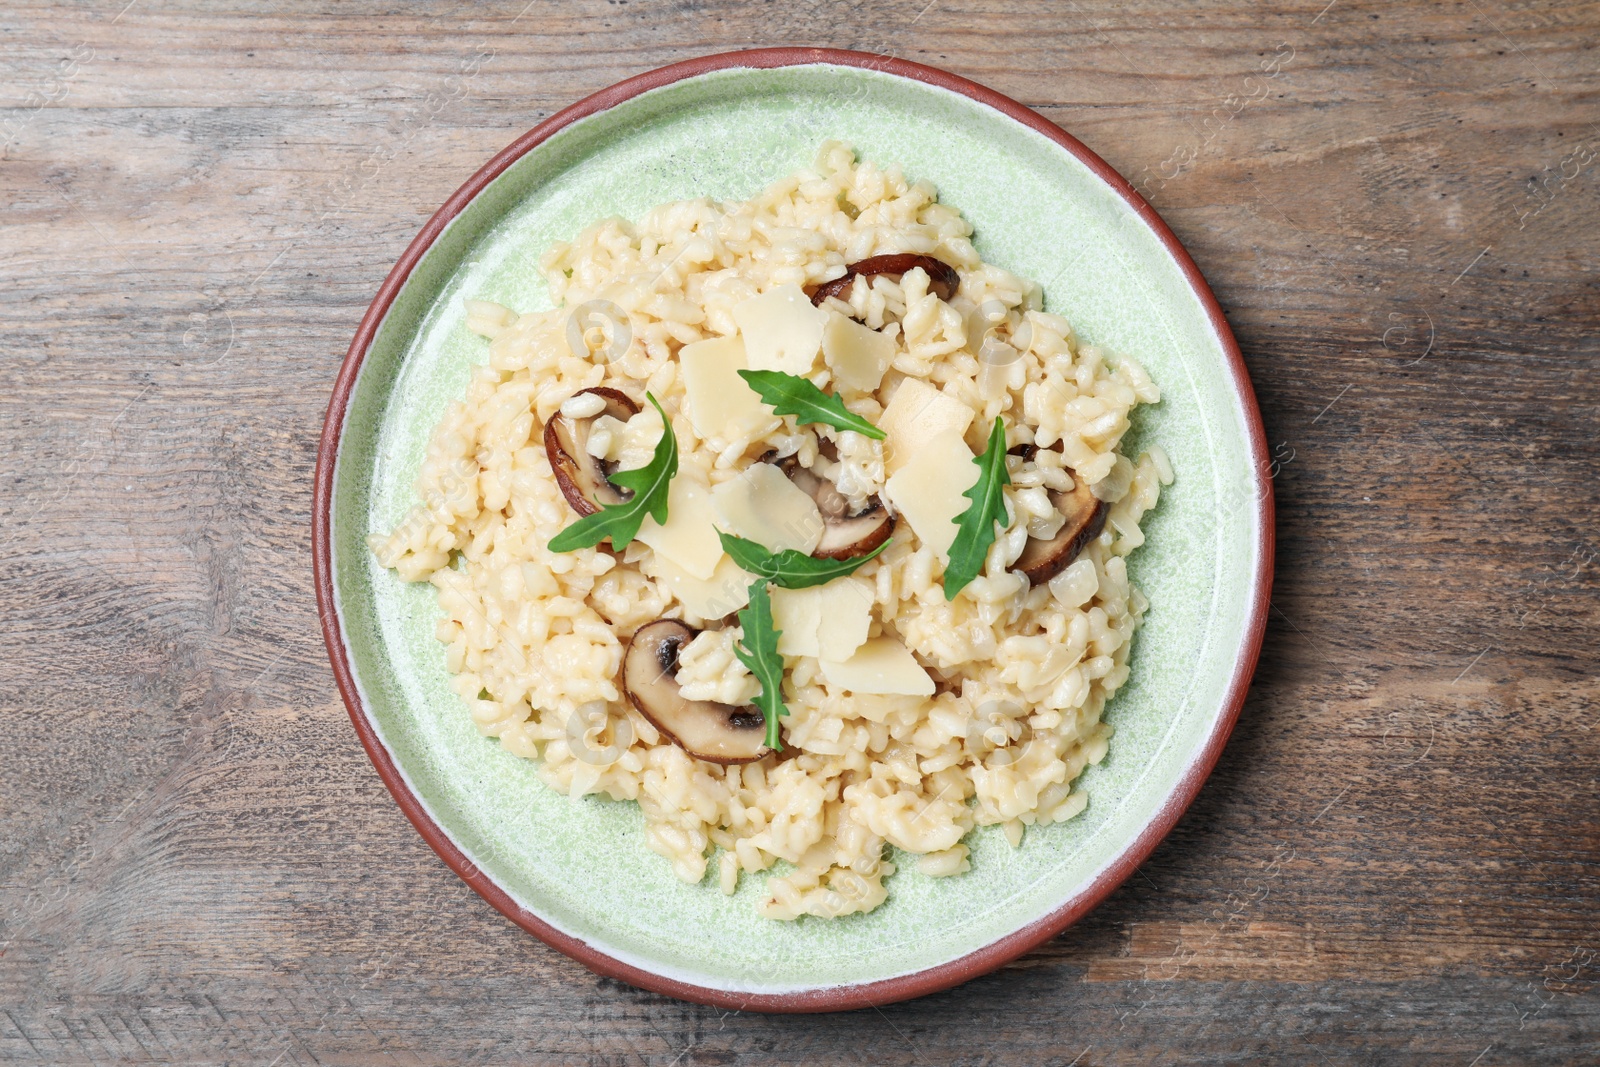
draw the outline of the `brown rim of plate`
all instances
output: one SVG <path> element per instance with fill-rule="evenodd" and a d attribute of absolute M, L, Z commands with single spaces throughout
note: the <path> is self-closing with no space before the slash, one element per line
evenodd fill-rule
<path fill-rule="evenodd" d="M 793 1013 L 859 1009 L 905 1000 L 944 990 L 990 972 L 1058 934 L 1087 913 L 1131 875 L 1173 828 L 1215 765 L 1237 719 L 1259 655 L 1269 603 L 1274 554 L 1273 491 L 1263 425 L 1244 362 L 1220 306 L 1193 261 L 1169 227 L 1126 180 L 1090 149 L 1047 119 L 998 92 L 942 70 L 893 57 L 827 48 L 779 47 L 708 55 L 665 66 L 614 84 L 561 111 L 517 139 L 474 174 L 434 213 L 388 274 L 360 323 L 337 377 L 327 411 L 316 464 L 312 518 L 312 550 L 319 614 L 336 681 L 362 745 L 404 814 L 451 869 L 481 896 L 523 929 L 597 973 L 676 998 L 727 1009 Z M 423 255 L 454 217 L 505 169 L 564 127 L 649 91 L 713 71 L 734 68 L 767 69 L 808 65 L 833 65 L 879 71 L 946 89 L 977 101 L 1058 143 L 1122 197 L 1154 232 L 1185 275 L 1224 350 L 1232 384 L 1244 414 L 1253 463 L 1258 477 L 1259 568 L 1243 641 L 1217 722 L 1162 806 L 1111 864 L 1051 913 L 958 959 L 913 973 L 879 981 L 787 993 L 741 993 L 678 981 L 624 962 L 552 926 L 516 902 L 462 852 L 411 793 L 391 754 L 383 745 L 364 709 L 344 644 L 334 599 L 331 532 L 333 475 L 348 402 L 364 357 L 389 307 Z"/>

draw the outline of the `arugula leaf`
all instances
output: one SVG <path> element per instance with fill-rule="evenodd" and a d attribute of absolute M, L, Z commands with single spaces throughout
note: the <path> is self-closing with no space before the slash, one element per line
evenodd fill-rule
<path fill-rule="evenodd" d="M 950 559 L 943 576 L 943 588 L 947 601 L 952 600 L 960 590 L 982 571 L 988 550 L 996 538 L 995 523 L 1009 526 L 1009 514 L 1005 504 L 1002 489 L 1010 484 L 1006 463 L 1006 439 L 1002 420 L 997 415 L 985 452 L 972 460 L 981 470 L 976 484 L 962 494 L 973 502 L 955 521 L 959 528 L 950 550 Z"/>
<path fill-rule="evenodd" d="M 877 440 L 885 440 L 886 434 L 867 420 L 848 411 L 837 394 L 825 393 L 808 379 L 780 371 L 743 369 L 736 371 L 778 415 L 795 415 L 801 423 L 826 424 L 842 430 L 849 430 Z"/>
<path fill-rule="evenodd" d="M 759 543 L 718 530 L 718 535 L 725 552 L 745 571 L 762 576 L 781 588 L 798 589 L 818 585 L 849 574 L 884 551 L 892 541 L 887 540 L 868 554 L 844 559 L 820 559 L 789 549 L 774 553 Z"/>
<path fill-rule="evenodd" d="M 597 545 L 608 537 L 615 549 L 624 549 L 636 536 L 647 514 L 663 526 L 667 521 L 669 484 L 678 471 L 678 446 L 670 420 L 653 394 L 647 393 L 647 398 L 662 416 L 663 433 L 648 464 L 641 468 L 612 474 L 609 480 L 615 485 L 633 492 L 633 497 L 620 504 L 603 506 L 600 511 L 581 518 L 551 540 L 548 547 L 552 552 L 568 552 Z"/>
<path fill-rule="evenodd" d="M 766 747 L 781 752 L 780 718 L 789 714 L 782 697 L 783 657 L 777 652 L 777 641 L 782 631 L 774 629 L 767 580 L 759 577 L 751 586 L 748 605 L 737 614 L 743 633 L 740 643 L 734 645 L 735 654 L 757 679 L 762 687 L 756 702 L 766 720 Z"/>

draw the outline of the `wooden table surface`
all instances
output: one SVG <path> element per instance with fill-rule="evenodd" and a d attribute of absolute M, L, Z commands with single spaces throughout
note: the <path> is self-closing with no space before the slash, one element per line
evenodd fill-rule
<path fill-rule="evenodd" d="M 1600 1062 L 1600 789 L 1597 785 L 1597 358 L 1600 354 L 1600 3 L 1320 1 L 1272 4 L 993 0 L 601 0 L 419 5 L 12 0 L 0 14 L 1 538 L 0 1061 L 15 1063 L 435 1064 L 1572 1064 Z M 311 476 L 326 397 L 351 334 L 387 269 L 433 209 L 483 160 L 550 113 L 623 77 L 698 54 L 781 43 L 863 47 L 941 66 L 1022 100 L 1075 134 L 1135 182 L 1187 244 L 1227 310 L 1254 379 L 1276 462 L 1279 564 L 1263 658 L 1238 728 L 1198 802 L 1140 871 L 1077 927 L 993 975 L 912 1003 L 823 1017 L 762 1017 L 683 1004 L 597 977 L 518 930 L 451 875 L 402 817 L 359 747 L 336 694 L 317 625 L 308 553 Z"/>

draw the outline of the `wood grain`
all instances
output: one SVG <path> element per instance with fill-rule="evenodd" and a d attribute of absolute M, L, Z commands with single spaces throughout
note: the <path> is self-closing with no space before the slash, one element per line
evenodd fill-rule
<path fill-rule="evenodd" d="M 0 798 L 0 1061 L 21 1063 L 1160 1064 L 1571 1064 L 1600 1062 L 1600 830 L 1596 360 L 1599 355 L 1600 5 L 1589 3 L 1172 2 L 575 0 L 406 6 L 91 2 L 8 4 L 0 15 L 0 381 L 0 652 L 5 761 Z M 348 338 L 386 270 L 426 217 L 481 161 L 551 112 L 625 76 L 704 52 L 779 43 L 868 48 L 939 65 L 1021 99 L 1073 132 L 1139 185 L 1189 247 L 1228 311 L 1256 383 L 1278 469 L 1280 567 L 1265 654 L 1239 728 L 1198 802 L 1147 865 L 1085 922 L 1001 972 L 921 1001 L 820 1019 L 746 1016 L 681 1004 L 597 978 L 514 929 L 445 870 L 395 809 L 348 729 L 321 646 L 308 573 L 309 478 L 325 400 Z"/>

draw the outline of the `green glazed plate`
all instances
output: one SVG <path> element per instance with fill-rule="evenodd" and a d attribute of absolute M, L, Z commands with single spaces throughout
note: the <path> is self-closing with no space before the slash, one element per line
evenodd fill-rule
<path fill-rule="evenodd" d="M 493 159 L 441 208 L 390 274 L 354 340 L 331 400 L 317 471 L 313 550 L 322 620 L 337 679 L 362 742 L 407 815 L 452 868 L 518 924 L 599 972 L 689 1000 L 764 1011 L 827 1010 L 888 1002 L 947 987 L 995 967 L 1064 929 L 1125 879 L 1175 822 L 1213 765 L 1242 702 L 1259 647 L 1271 570 L 1271 500 L 1260 421 L 1239 354 L 1214 298 L 1171 232 L 1118 175 L 1079 143 L 1014 101 L 941 71 L 874 55 L 778 48 L 702 58 L 630 79 L 555 116 Z M 448 683 L 434 590 L 383 571 L 365 545 L 368 534 L 390 530 L 416 501 L 413 486 L 431 429 L 488 347 L 464 327 L 463 297 L 493 300 L 522 312 L 551 306 L 535 261 L 546 248 L 610 214 L 635 219 L 656 204 L 686 198 L 740 199 L 813 160 L 821 141 L 848 140 L 862 157 L 935 183 L 942 199 L 970 219 L 983 259 L 1043 283 L 1047 309 L 1067 317 L 1083 339 L 1138 357 L 1162 388 L 1163 402 L 1139 411 L 1126 451 L 1161 444 L 1177 474 L 1145 526 L 1148 542 L 1130 558 L 1130 573 L 1153 605 L 1134 643 L 1131 679 L 1106 712 L 1116 731 L 1107 759 L 1082 777 L 1089 807 L 1071 822 L 1030 831 L 1017 850 L 992 826 L 970 835 L 971 873 L 930 879 L 903 862 L 884 905 L 869 914 L 781 923 L 757 916 L 766 877 L 746 875 L 736 896 L 676 880 L 665 861 L 646 849 L 637 805 L 558 795 L 540 783 L 535 766 L 480 735 Z"/>

